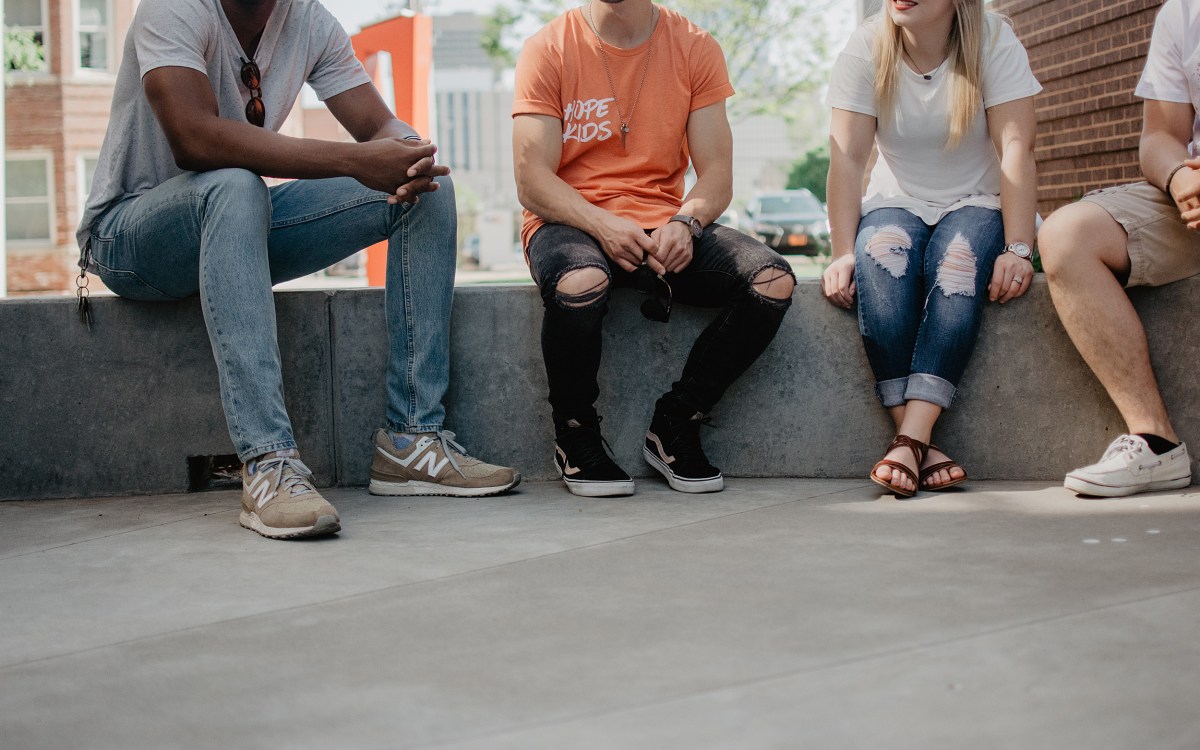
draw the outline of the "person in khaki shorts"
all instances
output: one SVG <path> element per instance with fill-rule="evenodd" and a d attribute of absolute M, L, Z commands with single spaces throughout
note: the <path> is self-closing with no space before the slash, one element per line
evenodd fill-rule
<path fill-rule="evenodd" d="M 1157 19 L 1146 65 L 1135 93 L 1144 100 L 1144 124 L 1140 144 L 1140 165 L 1146 181 L 1096 191 L 1050 215 L 1038 234 L 1039 245 L 1054 304 L 1073 342 L 1107 391 L 1127 424 L 1128 432 L 1114 440 L 1097 463 L 1068 473 L 1063 485 L 1082 494 L 1115 497 L 1146 491 L 1183 487 L 1192 481 L 1189 453 L 1173 429 L 1151 367 L 1146 336 L 1136 312 L 1122 287 L 1163 285 L 1200 273 L 1200 158 L 1194 157 L 1200 137 L 1200 0 L 1166 0 Z"/>

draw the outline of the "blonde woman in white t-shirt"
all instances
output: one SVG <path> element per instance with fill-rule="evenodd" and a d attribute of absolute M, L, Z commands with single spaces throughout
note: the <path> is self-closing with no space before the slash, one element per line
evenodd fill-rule
<path fill-rule="evenodd" d="M 1024 294 L 1032 279 L 1031 248 L 1035 231 L 1034 96 L 1041 88 L 1030 70 L 1026 53 L 1009 26 L 997 16 L 984 11 L 983 0 L 885 0 L 885 11 L 857 29 L 835 64 L 827 103 L 833 107 L 828 198 L 834 260 L 821 278 L 824 293 L 833 304 L 850 309 L 857 300 L 860 329 L 880 400 L 893 419 L 897 435 L 869 477 L 899 497 L 910 497 L 920 489 L 942 490 L 967 480 L 965 470 L 929 441 L 937 418 L 951 405 L 978 335 L 984 298 L 1003 304 Z M 862 183 L 874 146 L 879 151 L 864 198 Z"/>

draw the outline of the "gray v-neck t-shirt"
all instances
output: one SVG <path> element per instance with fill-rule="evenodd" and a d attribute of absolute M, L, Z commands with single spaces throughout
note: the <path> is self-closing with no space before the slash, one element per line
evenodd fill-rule
<path fill-rule="evenodd" d="M 240 77 L 244 54 L 218 0 L 141 0 L 125 42 L 123 60 L 117 76 L 110 120 L 77 236 L 81 248 L 88 242 L 93 223 L 109 206 L 125 197 L 142 193 L 186 171 L 177 166 L 165 134 L 152 111 L 142 85 L 142 77 L 155 68 L 174 66 L 194 69 L 208 76 L 222 117 L 244 121 L 249 94 Z M 278 0 L 253 57 L 261 72 L 267 129 L 279 131 L 307 81 L 322 101 L 371 81 L 355 56 L 348 36 L 336 19 L 316 0 Z"/>

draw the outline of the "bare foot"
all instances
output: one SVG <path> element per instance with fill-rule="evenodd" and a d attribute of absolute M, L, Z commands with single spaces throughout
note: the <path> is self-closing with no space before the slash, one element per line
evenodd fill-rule
<path fill-rule="evenodd" d="M 882 481 L 909 492 L 915 491 L 916 487 L 912 479 L 900 470 L 886 465 L 880 465 L 873 472 L 874 476 Z M 913 451 L 904 445 L 899 445 L 884 456 L 885 460 L 895 461 L 911 469 L 915 477 L 918 473 Z"/>
<path fill-rule="evenodd" d="M 963 479 L 966 475 L 964 470 L 956 465 L 951 467 L 942 469 L 922 479 L 921 488 L 928 490 L 937 490 L 954 481 Z M 931 445 L 929 448 L 921 467 L 923 471 L 928 467 L 945 461 L 952 460 L 949 456 L 939 449 Z"/>

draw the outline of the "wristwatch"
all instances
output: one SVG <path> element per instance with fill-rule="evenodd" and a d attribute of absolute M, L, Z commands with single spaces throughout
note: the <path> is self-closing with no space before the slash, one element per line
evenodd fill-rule
<path fill-rule="evenodd" d="M 689 228 L 693 238 L 699 239 L 702 236 L 703 228 L 699 220 L 691 216 L 680 214 L 670 218 L 668 222 L 678 222 L 685 223 Z"/>
<path fill-rule="evenodd" d="M 1033 253 L 1032 249 L 1027 243 L 1021 242 L 1015 242 L 1005 246 L 1004 252 L 1008 252 L 1013 254 L 1020 258 L 1031 261 Z"/>

